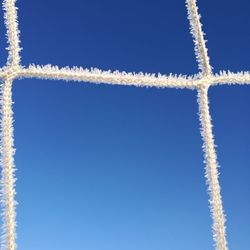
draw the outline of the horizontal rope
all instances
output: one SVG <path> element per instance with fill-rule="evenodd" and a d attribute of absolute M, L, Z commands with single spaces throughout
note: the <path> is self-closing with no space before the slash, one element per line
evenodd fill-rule
<path fill-rule="evenodd" d="M 60 80 L 84 82 L 97 83 L 102 83 L 118 85 L 123 85 L 145 87 L 172 88 L 182 88 L 195 89 L 204 85 L 209 86 L 237 84 L 241 85 L 250 84 L 250 71 L 243 72 L 243 71 L 235 73 L 228 71 L 222 71 L 216 74 L 206 77 L 201 77 L 201 75 L 192 75 L 188 76 L 178 75 L 171 75 L 156 74 L 123 72 L 115 71 L 103 71 L 99 69 L 84 69 L 80 67 L 74 67 L 70 68 L 68 67 L 60 68 L 56 66 L 47 65 L 43 66 L 30 65 L 28 68 L 16 68 L 8 67 L 0 68 L 0 79 L 4 79 L 7 77 L 12 77 L 13 79 L 32 78 L 55 80 Z"/>

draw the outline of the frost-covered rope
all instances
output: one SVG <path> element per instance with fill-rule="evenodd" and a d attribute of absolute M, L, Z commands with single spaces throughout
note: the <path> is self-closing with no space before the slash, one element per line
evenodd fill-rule
<path fill-rule="evenodd" d="M 17 9 L 15 5 L 15 0 L 3 0 L 4 17 L 6 28 L 7 40 L 9 45 L 8 50 L 8 58 L 7 63 L 8 73 L 2 69 L 0 71 L 0 75 L 2 79 L 1 90 L 1 96 L 0 100 L 1 104 L 0 138 L 1 143 L 0 148 L 1 157 L 0 160 L 2 168 L 1 177 L 1 194 L 2 216 L 3 220 L 1 238 L 1 250 L 16 250 L 16 215 L 15 208 L 16 204 L 15 197 L 15 182 L 16 180 L 14 174 L 15 169 L 14 166 L 14 155 L 15 151 L 14 147 L 13 130 L 12 122 L 13 124 L 12 97 L 12 82 L 20 63 L 20 58 L 19 54 L 20 50 L 19 43 L 19 33 L 17 19 Z"/>
<path fill-rule="evenodd" d="M 250 84 L 250 72 L 239 72 L 235 73 L 228 71 L 222 71 L 218 74 L 215 74 L 211 79 L 210 86 L 221 85 L 241 85 Z"/>
<path fill-rule="evenodd" d="M 208 87 L 204 85 L 198 91 L 199 116 L 201 125 L 201 133 L 204 144 L 203 143 L 204 156 L 206 165 L 205 174 L 207 182 L 210 199 L 209 201 L 211 213 L 213 221 L 213 237 L 217 250 L 227 250 L 226 234 L 225 229 L 225 218 L 223 210 L 221 194 L 220 193 L 220 187 L 218 177 L 218 165 L 217 158 L 212 130 L 212 124 L 210 115 L 209 110 L 208 91 Z"/>
<path fill-rule="evenodd" d="M 212 73 L 212 69 L 209 62 L 209 59 L 205 42 L 203 30 L 202 32 L 202 25 L 200 21 L 200 16 L 198 13 L 198 9 L 196 4 L 196 0 L 186 0 L 186 4 L 188 12 L 188 17 L 190 24 L 190 30 L 193 37 L 195 48 L 194 46 L 195 52 L 195 53 L 199 68 L 204 76 L 210 75 Z"/>
<path fill-rule="evenodd" d="M 210 200 L 210 207 L 213 223 L 212 230 L 213 228 L 213 237 L 216 249 L 217 250 L 227 250 L 225 223 L 225 218 L 223 208 L 219 182 L 218 177 L 218 165 L 213 136 L 211 119 L 209 111 L 208 92 L 209 86 L 212 82 L 212 68 L 209 62 L 209 58 L 202 30 L 202 25 L 200 21 L 200 16 L 198 12 L 198 8 L 196 4 L 196 0 L 186 0 L 186 4 L 188 12 L 188 18 L 190 22 L 190 29 L 194 41 L 196 58 L 200 69 L 202 73 L 201 81 L 202 81 L 208 78 L 209 85 L 205 81 L 198 87 L 198 97 L 197 97 L 199 108 L 199 115 L 201 126 L 201 132 L 203 143 L 204 156 L 206 165 L 205 172 Z"/>
<path fill-rule="evenodd" d="M 95 68 L 90 70 L 76 67 L 70 68 L 69 67 L 61 68 L 49 65 L 42 66 L 36 65 L 31 65 L 26 68 L 20 65 L 20 55 L 19 34 L 17 18 L 17 9 L 15 5 L 16 0 L 3 0 L 4 18 L 7 31 L 8 49 L 8 58 L 7 65 L 0 69 L 1 90 L 0 93 L 1 116 L 0 127 L 0 147 L 2 172 L 1 187 L 1 202 L 3 209 L 2 215 L 3 219 L 3 230 L 1 234 L 1 250 L 16 250 L 16 227 L 15 200 L 14 153 L 15 153 L 13 136 L 12 85 L 13 79 L 28 78 L 50 79 L 82 82 L 101 83 L 130 86 L 190 89 L 197 89 L 198 93 L 199 115 L 201 126 L 201 133 L 203 141 L 203 148 L 206 165 L 206 175 L 210 199 L 210 206 L 213 222 L 213 234 L 216 250 L 227 250 L 226 234 L 225 229 L 225 219 L 223 210 L 218 177 L 218 166 L 212 130 L 212 124 L 209 111 L 208 90 L 209 87 L 221 84 L 250 84 L 250 72 L 244 72 L 233 73 L 223 71 L 218 74 L 212 74 L 212 68 L 210 64 L 199 15 L 196 0 L 186 0 L 191 33 L 194 41 L 196 58 L 198 62 L 198 66 L 201 71 L 199 74 L 192 76 L 152 74 L 142 73 L 130 73 L 115 71 L 103 71 Z"/>
<path fill-rule="evenodd" d="M 0 124 L 1 146 L 1 164 L 2 168 L 1 191 L 1 204 L 3 208 L 2 216 L 3 220 L 1 239 L 1 250 L 16 250 L 16 217 L 15 208 L 16 204 L 15 199 L 15 183 L 14 170 L 15 172 L 14 163 L 14 155 L 15 151 L 14 146 L 13 132 L 13 128 L 12 124 L 13 122 L 12 99 L 12 79 L 8 77 L 1 86 L 1 97 L 0 101 L 1 107 L 1 120 Z"/>
<path fill-rule="evenodd" d="M 20 57 L 19 53 L 21 49 L 19 45 L 20 41 L 19 40 L 19 34 L 20 32 L 18 28 L 17 9 L 15 5 L 16 0 L 3 0 L 4 17 L 6 29 L 7 39 L 9 45 L 8 50 L 9 51 L 8 56 L 8 60 L 7 64 L 12 66 L 15 67 L 19 65 L 20 61 Z"/>
<path fill-rule="evenodd" d="M 67 67 L 63 68 L 59 68 L 56 66 L 50 66 L 52 65 L 39 66 L 31 65 L 27 68 L 21 69 L 18 75 L 21 77 L 29 78 L 33 78 L 50 79 L 57 80 L 76 81 L 81 82 L 102 83 L 119 85 L 136 86 L 143 87 L 174 88 L 182 88 L 195 89 L 195 79 L 198 79 L 198 76 L 190 76 L 190 77 L 179 75 L 168 75 L 141 73 L 130 73 L 115 71 L 114 72 L 108 71 L 103 71 L 99 69 L 86 69 L 74 67 L 72 68 Z"/>
<path fill-rule="evenodd" d="M 10 67 L 0 68 L 0 79 L 4 79 L 6 77 L 11 75 L 13 79 L 32 78 L 54 80 L 59 80 L 83 82 L 87 82 L 99 84 L 99 83 L 130 86 L 147 87 L 170 88 L 177 88 L 181 89 L 185 88 L 190 89 L 198 89 L 205 84 L 205 85 L 210 87 L 220 85 L 246 85 L 250 84 L 250 72 L 246 71 L 238 72 L 236 73 L 228 71 L 220 71 L 219 73 L 211 75 L 207 77 L 203 77 L 199 74 L 186 76 L 187 75 L 171 75 L 173 74 L 166 75 L 160 74 L 138 73 L 114 71 L 105 71 L 96 68 L 88 69 L 77 67 L 67 67 L 59 68 L 58 66 L 46 65 L 42 66 L 38 65 L 31 65 L 26 68 L 24 67 L 17 69 L 13 69 Z"/>

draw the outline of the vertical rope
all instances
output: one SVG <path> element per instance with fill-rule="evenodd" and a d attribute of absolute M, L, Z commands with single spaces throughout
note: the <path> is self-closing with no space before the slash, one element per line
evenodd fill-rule
<path fill-rule="evenodd" d="M 211 214 L 213 221 L 213 227 L 212 225 L 213 233 L 213 237 L 215 244 L 217 250 L 227 250 L 226 234 L 225 229 L 225 218 L 223 209 L 222 204 L 222 200 L 220 192 L 220 187 L 218 177 L 218 166 L 213 135 L 212 132 L 212 126 L 211 119 L 209 111 L 208 88 L 207 86 L 201 86 L 198 92 L 199 116 L 200 121 L 201 125 L 201 135 L 204 143 L 203 146 L 204 155 L 206 166 L 205 170 L 205 174 L 207 182 L 210 199 L 209 201 Z"/>
<path fill-rule="evenodd" d="M 198 12 L 198 8 L 196 2 L 196 0 L 186 0 L 186 5 L 188 13 L 188 17 L 190 25 L 190 30 L 193 38 L 194 44 L 195 53 L 197 62 L 198 62 L 198 66 L 201 71 L 203 76 L 207 76 L 212 74 L 212 68 L 210 64 L 209 60 L 208 52 L 206 46 L 206 42 L 204 38 L 204 34 L 202 30 L 202 24 L 200 20 L 200 16 Z"/>
<path fill-rule="evenodd" d="M 2 85 L 1 93 L 2 91 L 1 104 L 1 120 L 0 124 L 1 130 L 0 137 L 1 135 L 1 164 L 2 168 L 1 191 L 1 202 L 3 209 L 2 215 L 3 219 L 3 224 L 2 229 L 3 229 L 1 246 L 1 250 L 16 250 L 16 214 L 15 209 L 16 203 L 14 199 L 16 193 L 15 190 L 15 185 L 14 170 L 15 172 L 14 163 L 14 155 L 15 151 L 14 147 L 13 130 L 13 126 L 12 95 L 12 79 L 6 79 Z"/>
<path fill-rule="evenodd" d="M 18 67 L 21 59 L 19 54 L 21 50 L 20 45 L 19 34 L 20 32 L 18 28 L 17 7 L 15 6 L 16 0 L 4 0 L 2 4 L 3 6 L 4 14 L 4 18 L 6 29 L 7 40 L 9 47 L 7 48 L 8 52 L 8 58 L 7 65 L 10 65 L 14 67 Z"/>

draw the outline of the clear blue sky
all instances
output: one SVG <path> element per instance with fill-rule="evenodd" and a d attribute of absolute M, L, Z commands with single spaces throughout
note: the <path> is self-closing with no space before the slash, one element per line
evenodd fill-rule
<path fill-rule="evenodd" d="M 202 143 L 199 131 L 198 110 L 195 91 L 185 90 L 142 88 L 32 79 L 15 81 L 13 89 L 15 120 L 15 137 L 17 177 L 17 196 L 18 244 L 20 250 L 191 250 L 212 250 L 211 222 L 205 182 L 203 158 L 201 149 Z M 195 74 L 197 70 L 184 0 L 146 0 L 142 1 L 96 0 L 18 0 L 23 66 L 32 63 L 65 66 L 97 67 L 103 69 L 149 72 Z M 250 86 L 222 86 L 209 89 L 209 94 L 220 168 L 220 177 L 224 206 L 227 216 L 227 232 L 230 249 L 247 250 L 250 244 L 250 195 L 250 132 Z M 211 61 L 215 73 L 222 69 L 236 71 L 250 69 L 250 1 L 244 0 L 200 1 L 199 4 Z M 6 49 L 5 32 L 1 10 L 0 21 L 0 64 L 4 65 L 6 61 Z"/>

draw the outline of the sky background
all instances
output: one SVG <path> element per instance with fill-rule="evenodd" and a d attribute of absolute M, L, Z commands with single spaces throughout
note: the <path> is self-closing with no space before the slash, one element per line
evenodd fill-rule
<path fill-rule="evenodd" d="M 189 90 L 142 88 L 30 79 L 15 81 L 13 87 L 15 130 L 17 193 L 18 246 L 20 250 L 194 250 L 212 250 L 211 222 L 205 182 L 201 139 L 199 130 L 198 109 L 195 91 Z M 146 0 L 142 1 L 96 0 L 36 0 L 18 0 L 19 25 L 21 31 L 22 63 L 25 67 L 31 63 L 70 66 L 97 67 L 102 69 L 169 74 L 173 73 L 190 75 L 198 73 L 184 0 Z M 209 89 L 209 95 L 219 162 L 223 201 L 227 217 L 227 234 L 230 249 L 247 250 L 250 244 L 250 200 L 249 196 L 250 184 L 250 116 L 249 112 L 250 98 L 250 86 L 220 86 Z M 250 69 L 250 4 L 249 0 L 227 1 L 198 1 L 212 66 L 215 72 L 229 69 L 235 72 Z M 5 65 L 7 56 L 4 24 L 1 10 L 0 21 L 0 66 Z"/>

